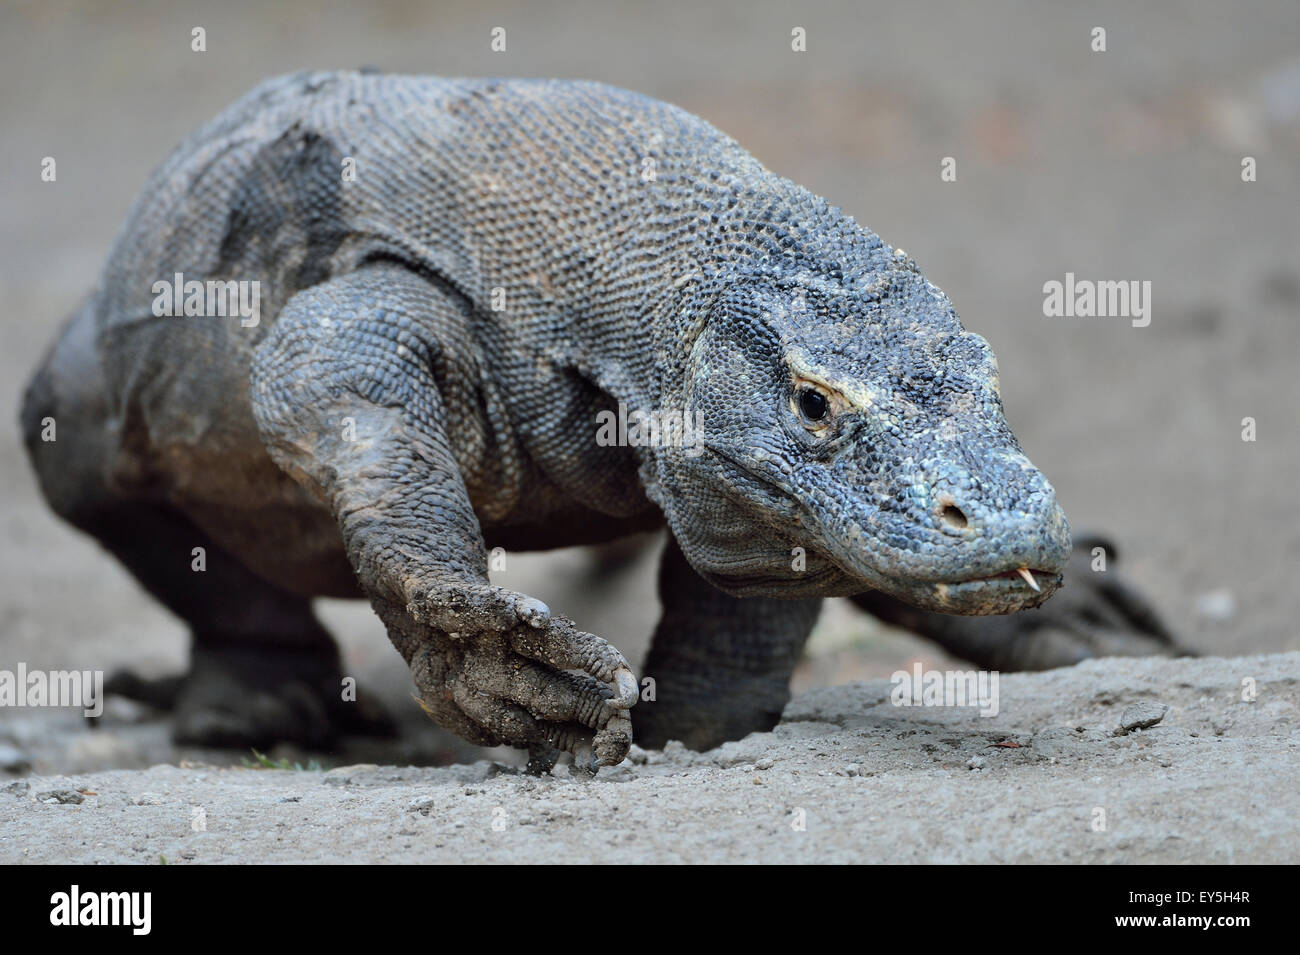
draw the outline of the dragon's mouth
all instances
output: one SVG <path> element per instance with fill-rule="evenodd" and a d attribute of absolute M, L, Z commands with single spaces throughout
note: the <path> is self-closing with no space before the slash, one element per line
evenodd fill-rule
<path fill-rule="evenodd" d="M 1042 602 L 1061 586 L 1061 572 L 1036 568 L 1019 568 L 983 577 L 972 577 L 958 581 L 931 584 L 942 602 L 963 602 L 981 597 L 1009 599 L 1022 598 L 1031 607 Z"/>
<path fill-rule="evenodd" d="M 1061 587 L 1065 560 L 1055 570 L 1025 565 L 990 574 L 952 579 L 953 568 L 911 566 L 909 574 L 901 573 L 915 555 L 902 553 L 894 563 L 898 566 L 882 567 L 888 554 L 866 554 L 857 543 L 866 535 L 859 523 L 846 531 L 839 520 L 818 520 L 819 509 L 809 507 L 809 498 L 796 495 L 790 488 L 747 460 L 730 446 L 709 444 L 708 449 L 737 473 L 768 488 L 775 496 L 790 500 L 795 511 L 803 511 L 807 517 L 804 527 L 832 529 L 821 534 L 821 556 L 844 576 L 843 587 L 812 588 L 820 595 L 842 595 L 869 590 L 883 591 L 910 605 L 935 612 L 964 615 L 1004 614 L 1039 606 Z M 745 582 L 743 592 L 736 577 L 710 578 L 714 585 L 730 593 L 757 593 L 790 592 L 791 575 L 784 571 Z M 978 565 L 967 570 L 977 572 L 1002 563 L 983 554 Z M 1062 549 L 1068 555 L 1070 545 L 1067 530 Z M 1062 527 L 1065 521 L 1058 508 L 1056 515 Z M 817 577 L 831 576 L 827 568 Z M 1045 521 L 1045 527 L 1050 530 L 1056 525 Z M 812 577 L 803 575 L 799 578 L 806 583 Z M 845 589 L 857 584 L 857 590 Z"/>
<path fill-rule="evenodd" d="M 910 581 L 895 579 L 874 587 L 920 609 L 954 615 L 981 615 L 1006 614 L 1039 606 L 1052 596 L 1062 584 L 1062 572 L 1025 567 L 993 574 L 956 580 Z M 1035 582 L 1033 587 L 1026 578 L 1027 574 Z"/>
<path fill-rule="evenodd" d="M 997 574 L 960 581 L 947 586 L 957 586 L 992 581 L 1006 581 L 1016 585 L 1027 587 L 1035 591 L 1041 591 L 1044 584 L 1054 587 L 1060 583 L 1061 577 L 1059 573 L 1033 568 L 1026 567 L 1005 571 Z"/>

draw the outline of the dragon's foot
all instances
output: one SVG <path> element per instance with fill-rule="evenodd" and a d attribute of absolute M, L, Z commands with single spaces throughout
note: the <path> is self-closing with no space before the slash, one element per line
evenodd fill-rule
<path fill-rule="evenodd" d="M 177 744 L 246 749 L 251 747 L 268 748 L 278 743 L 293 743 L 317 749 L 331 745 L 341 735 L 394 736 L 394 724 L 378 703 L 358 697 L 344 683 L 335 654 L 267 647 L 199 645 L 194 646 L 191 669 L 185 676 L 146 680 L 128 671 L 115 674 L 105 683 L 105 691 L 174 711 L 173 739 Z"/>
<path fill-rule="evenodd" d="M 510 745 L 530 750 L 530 771 L 546 772 L 560 751 L 572 753 L 576 765 L 585 770 L 622 761 L 632 741 L 629 710 L 639 697 L 636 680 L 624 657 L 604 639 L 577 629 L 569 619 L 553 615 L 542 602 L 501 588 L 486 587 L 467 592 L 429 594 L 414 598 L 402 612 L 388 607 L 379 610 L 399 648 L 408 660 L 425 710 L 439 723 L 480 745 Z"/>

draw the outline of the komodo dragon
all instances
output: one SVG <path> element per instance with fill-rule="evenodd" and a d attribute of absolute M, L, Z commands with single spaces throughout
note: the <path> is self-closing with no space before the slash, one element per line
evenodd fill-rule
<path fill-rule="evenodd" d="M 310 608 L 313 595 L 368 597 L 435 719 L 475 744 L 526 746 L 541 769 L 566 750 L 584 767 L 621 761 L 633 738 L 655 747 L 674 737 L 699 748 L 773 726 L 787 700 L 789 676 L 825 596 L 849 595 L 967 657 L 1009 668 L 1054 666 L 1099 653 L 1168 652 L 1171 641 L 1145 605 L 1108 574 L 1080 574 L 1066 610 L 975 623 L 952 615 L 1004 614 L 1041 604 L 1060 586 L 1072 539 L 1049 482 L 1028 461 L 1004 420 L 994 357 L 985 339 L 963 330 L 947 297 L 909 259 L 819 197 L 768 171 L 732 140 L 692 114 L 637 94 L 590 82 L 463 80 L 341 72 L 300 74 L 265 82 L 187 140 L 154 172 L 121 231 L 99 282 L 27 389 L 22 418 L 30 454 L 52 508 L 99 541 L 193 631 L 191 672 L 170 684 L 177 740 L 242 746 L 283 738 L 315 745 L 373 726 L 363 707 L 341 701 L 339 651 Z M 656 680 L 657 700 L 635 708 L 640 684 L 617 649 L 531 598 L 488 583 L 488 548 L 534 549 L 603 542 L 666 524 L 671 534 L 659 581 L 663 613 L 644 672 Z M 256 313 L 229 314 L 225 287 L 192 283 L 241 282 L 261 299 Z M 599 433 L 615 413 L 635 424 L 627 434 Z"/>

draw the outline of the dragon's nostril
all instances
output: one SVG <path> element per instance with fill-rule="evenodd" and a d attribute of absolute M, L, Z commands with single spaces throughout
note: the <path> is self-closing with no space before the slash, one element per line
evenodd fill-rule
<path fill-rule="evenodd" d="M 944 506 L 941 512 L 941 518 L 950 526 L 960 529 L 967 527 L 969 522 L 963 511 L 954 505 L 949 504 Z"/>

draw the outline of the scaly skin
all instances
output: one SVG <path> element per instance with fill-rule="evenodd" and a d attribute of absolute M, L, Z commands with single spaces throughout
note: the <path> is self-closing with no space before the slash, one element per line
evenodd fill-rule
<path fill-rule="evenodd" d="M 311 664 L 311 686 L 327 685 L 338 664 L 304 600 L 318 594 L 368 597 L 406 661 L 431 715 L 475 743 L 526 746 L 542 769 L 563 749 L 585 764 L 619 762 L 630 743 L 637 683 L 619 651 L 533 599 L 488 583 L 486 550 L 601 542 L 666 523 L 672 535 L 660 587 L 666 610 L 648 663 L 660 696 L 634 713 L 644 743 L 679 737 L 701 747 L 773 725 L 786 699 L 789 675 L 823 596 L 862 594 L 942 613 L 1000 614 L 1038 605 L 1057 589 L 1072 545 L 1048 481 L 1029 463 L 1004 421 L 992 353 L 908 259 L 818 197 L 766 170 L 735 143 L 695 116 L 637 94 L 585 82 L 463 80 L 321 72 L 268 81 L 190 138 L 157 171 L 132 210 L 98 287 L 30 388 L 24 413 L 31 451 L 52 504 L 108 547 L 195 631 L 197 668 L 176 694 L 191 735 L 241 739 L 298 731 L 321 701 L 300 691 L 250 717 L 236 702 L 214 703 L 208 666 L 246 673 L 258 647 Z M 154 282 L 183 277 L 260 282 L 260 324 L 244 328 L 237 318 L 153 316 Z M 598 439 L 598 414 L 620 408 L 701 424 L 694 446 L 607 446 Z M 40 419 L 68 419 L 74 442 L 39 443 Z M 201 544 L 217 574 L 191 575 L 184 554 Z M 170 543 L 165 559 L 139 539 L 143 529 Z"/>

